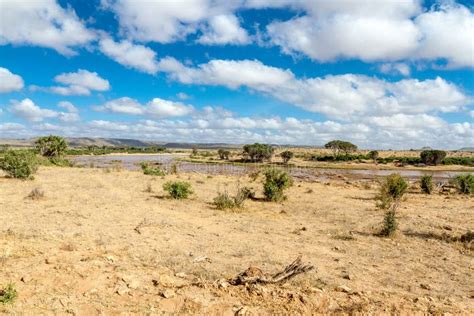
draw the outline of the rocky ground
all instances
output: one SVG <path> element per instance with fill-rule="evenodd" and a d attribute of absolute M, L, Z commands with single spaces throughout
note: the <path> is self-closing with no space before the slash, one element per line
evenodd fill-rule
<path fill-rule="evenodd" d="M 399 209 L 399 232 L 392 239 L 377 236 L 384 214 L 375 208 L 374 197 L 378 189 L 375 183 L 347 183 L 343 181 L 297 182 L 287 191 L 288 199 L 282 203 L 268 203 L 261 200 L 247 201 L 243 209 L 232 212 L 216 210 L 211 202 L 219 190 L 235 191 L 238 185 L 247 185 L 256 189 L 258 198 L 262 196 L 260 182 L 244 177 L 209 176 L 192 173 L 162 178 L 146 176 L 137 171 L 41 167 L 34 181 L 21 181 L 0 176 L 0 287 L 13 282 L 19 295 L 13 304 L 0 305 L 0 312 L 8 314 L 150 314 L 170 313 L 197 314 L 350 313 L 435 313 L 474 314 L 474 275 L 472 244 L 454 240 L 474 228 L 474 202 L 472 198 L 455 194 L 424 195 L 412 188 Z M 300 275 L 282 285 L 231 285 L 227 281 L 252 265 L 268 273 L 279 271 L 299 255 L 314 266 L 314 270 Z M 162 189 L 163 182 L 176 178 L 191 182 L 195 192 L 190 200 L 180 201 L 169 199 Z M 36 188 L 41 192 L 36 199 L 27 196 Z"/>

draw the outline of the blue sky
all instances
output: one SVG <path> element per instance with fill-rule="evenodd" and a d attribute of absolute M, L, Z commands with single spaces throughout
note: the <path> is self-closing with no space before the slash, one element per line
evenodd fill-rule
<path fill-rule="evenodd" d="M 364 148 L 416 148 L 424 146 L 453 149 L 474 146 L 474 10 L 471 2 L 398 0 L 356 2 L 352 1 L 286 0 L 170 0 L 24 1 L 0 0 L 0 138 L 24 138 L 47 134 L 70 136 L 132 138 L 161 141 L 246 143 L 261 142 L 288 144 L 321 145 L 332 139 L 347 139 Z"/>

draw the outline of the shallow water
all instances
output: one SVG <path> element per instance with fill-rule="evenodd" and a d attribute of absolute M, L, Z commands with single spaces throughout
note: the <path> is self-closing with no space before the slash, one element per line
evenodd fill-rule
<path fill-rule="evenodd" d="M 190 156 L 187 154 L 149 154 L 147 155 L 113 155 L 95 156 L 91 155 L 77 156 L 70 159 L 77 165 L 88 167 L 108 168 L 117 165 L 129 170 L 139 170 L 141 162 L 155 162 L 161 164 L 163 169 L 169 170 L 172 164 L 176 164 L 179 172 L 194 172 L 215 175 L 219 174 L 230 175 L 243 175 L 251 173 L 257 170 L 259 166 L 251 164 L 243 166 L 241 165 L 237 166 L 228 164 L 212 164 L 185 162 L 175 160 L 178 158 L 184 158 Z M 432 175 L 435 180 L 440 181 L 448 179 L 467 172 L 453 171 L 432 171 L 409 170 L 401 168 L 394 170 L 382 170 L 372 169 L 368 170 L 348 169 L 321 168 L 281 167 L 288 171 L 293 177 L 300 179 L 312 180 L 336 178 L 358 179 L 367 180 L 386 176 L 394 172 L 398 173 L 404 177 L 412 180 L 416 180 L 423 175 L 428 174 Z"/>

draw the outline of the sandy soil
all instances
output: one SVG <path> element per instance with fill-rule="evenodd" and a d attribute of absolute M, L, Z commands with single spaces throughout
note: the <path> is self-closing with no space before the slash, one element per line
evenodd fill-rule
<path fill-rule="evenodd" d="M 261 198 L 261 183 L 245 178 L 180 174 L 163 179 L 144 175 L 139 172 L 94 169 L 41 167 L 33 181 L 21 181 L 0 176 L 0 287 L 10 282 L 16 285 L 18 297 L 14 304 L 0 306 L 0 313 L 95 315 L 180 313 L 185 314 L 269 314 L 277 312 L 299 314 L 322 313 L 429 313 L 474 314 L 474 272 L 472 246 L 455 242 L 448 242 L 446 236 L 459 236 L 474 228 L 474 199 L 454 194 L 425 196 L 413 188 L 399 210 L 400 232 L 393 238 L 376 237 L 384 213 L 374 208 L 375 184 L 316 183 L 298 182 L 288 191 L 288 200 L 282 203 L 247 201 L 244 209 L 234 212 L 216 210 L 211 203 L 218 190 L 235 190 L 237 183 L 253 186 Z M 218 280 L 232 277 L 252 265 L 269 272 L 278 270 L 300 255 L 315 266 L 316 270 L 297 277 L 286 284 L 278 286 L 221 286 Z M 189 201 L 178 201 L 167 198 L 161 187 L 164 182 L 177 177 L 192 183 L 195 193 Z M 35 187 L 44 191 L 44 197 L 34 200 L 26 197 Z"/>

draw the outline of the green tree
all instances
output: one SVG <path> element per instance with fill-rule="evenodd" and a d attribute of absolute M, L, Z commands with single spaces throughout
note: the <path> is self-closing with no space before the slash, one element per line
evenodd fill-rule
<path fill-rule="evenodd" d="M 420 153 L 420 157 L 423 163 L 427 165 L 436 165 L 440 164 L 447 154 L 445 151 L 439 150 L 425 150 Z"/>
<path fill-rule="evenodd" d="M 219 149 L 218 152 L 219 158 L 222 160 L 228 160 L 230 156 L 230 154 L 231 154 L 229 150 Z"/>
<path fill-rule="evenodd" d="M 324 147 L 328 149 L 332 149 L 334 153 L 335 156 L 339 156 L 342 152 L 346 155 L 357 150 L 357 146 L 349 142 L 340 140 L 335 140 L 328 142 Z"/>
<path fill-rule="evenodd" d="M 289 161 L 294 157 L 294 153 L 292 151 L 286 150 L 288 151 L 282 151 L 284 152 L 280 153 L 281 158 L 282 158 L 284 163 L 287 164 L 288 164 Z"/>
<path fill-rule="evenodd" d="M 368 156 L 369 159 L 376 160 L 379 156 L 379 152 L 377 150 L 373 150 L 369 152 L 367 156 Z"/>
<path fill-rule="evenodd" d="M 41 137 L 36 140 L 35 143 L 37 149 L 42 156 L 49 158 L 60 158 L 64 153 L 67 148 L 67 143 L 63 137 L 51 135 L 49 136 Z"/>
<path fill-rule="evenodd" d="M 248 144 L 243 147 L 243 151 L 245 156 L 246 156 L 251 160 L 255 162 L 262 162 L 265 160 L 270 160 L 273 154 L 274 150 L 272 146 L 265 144 L 253 143 L 255 144 Z"/>

